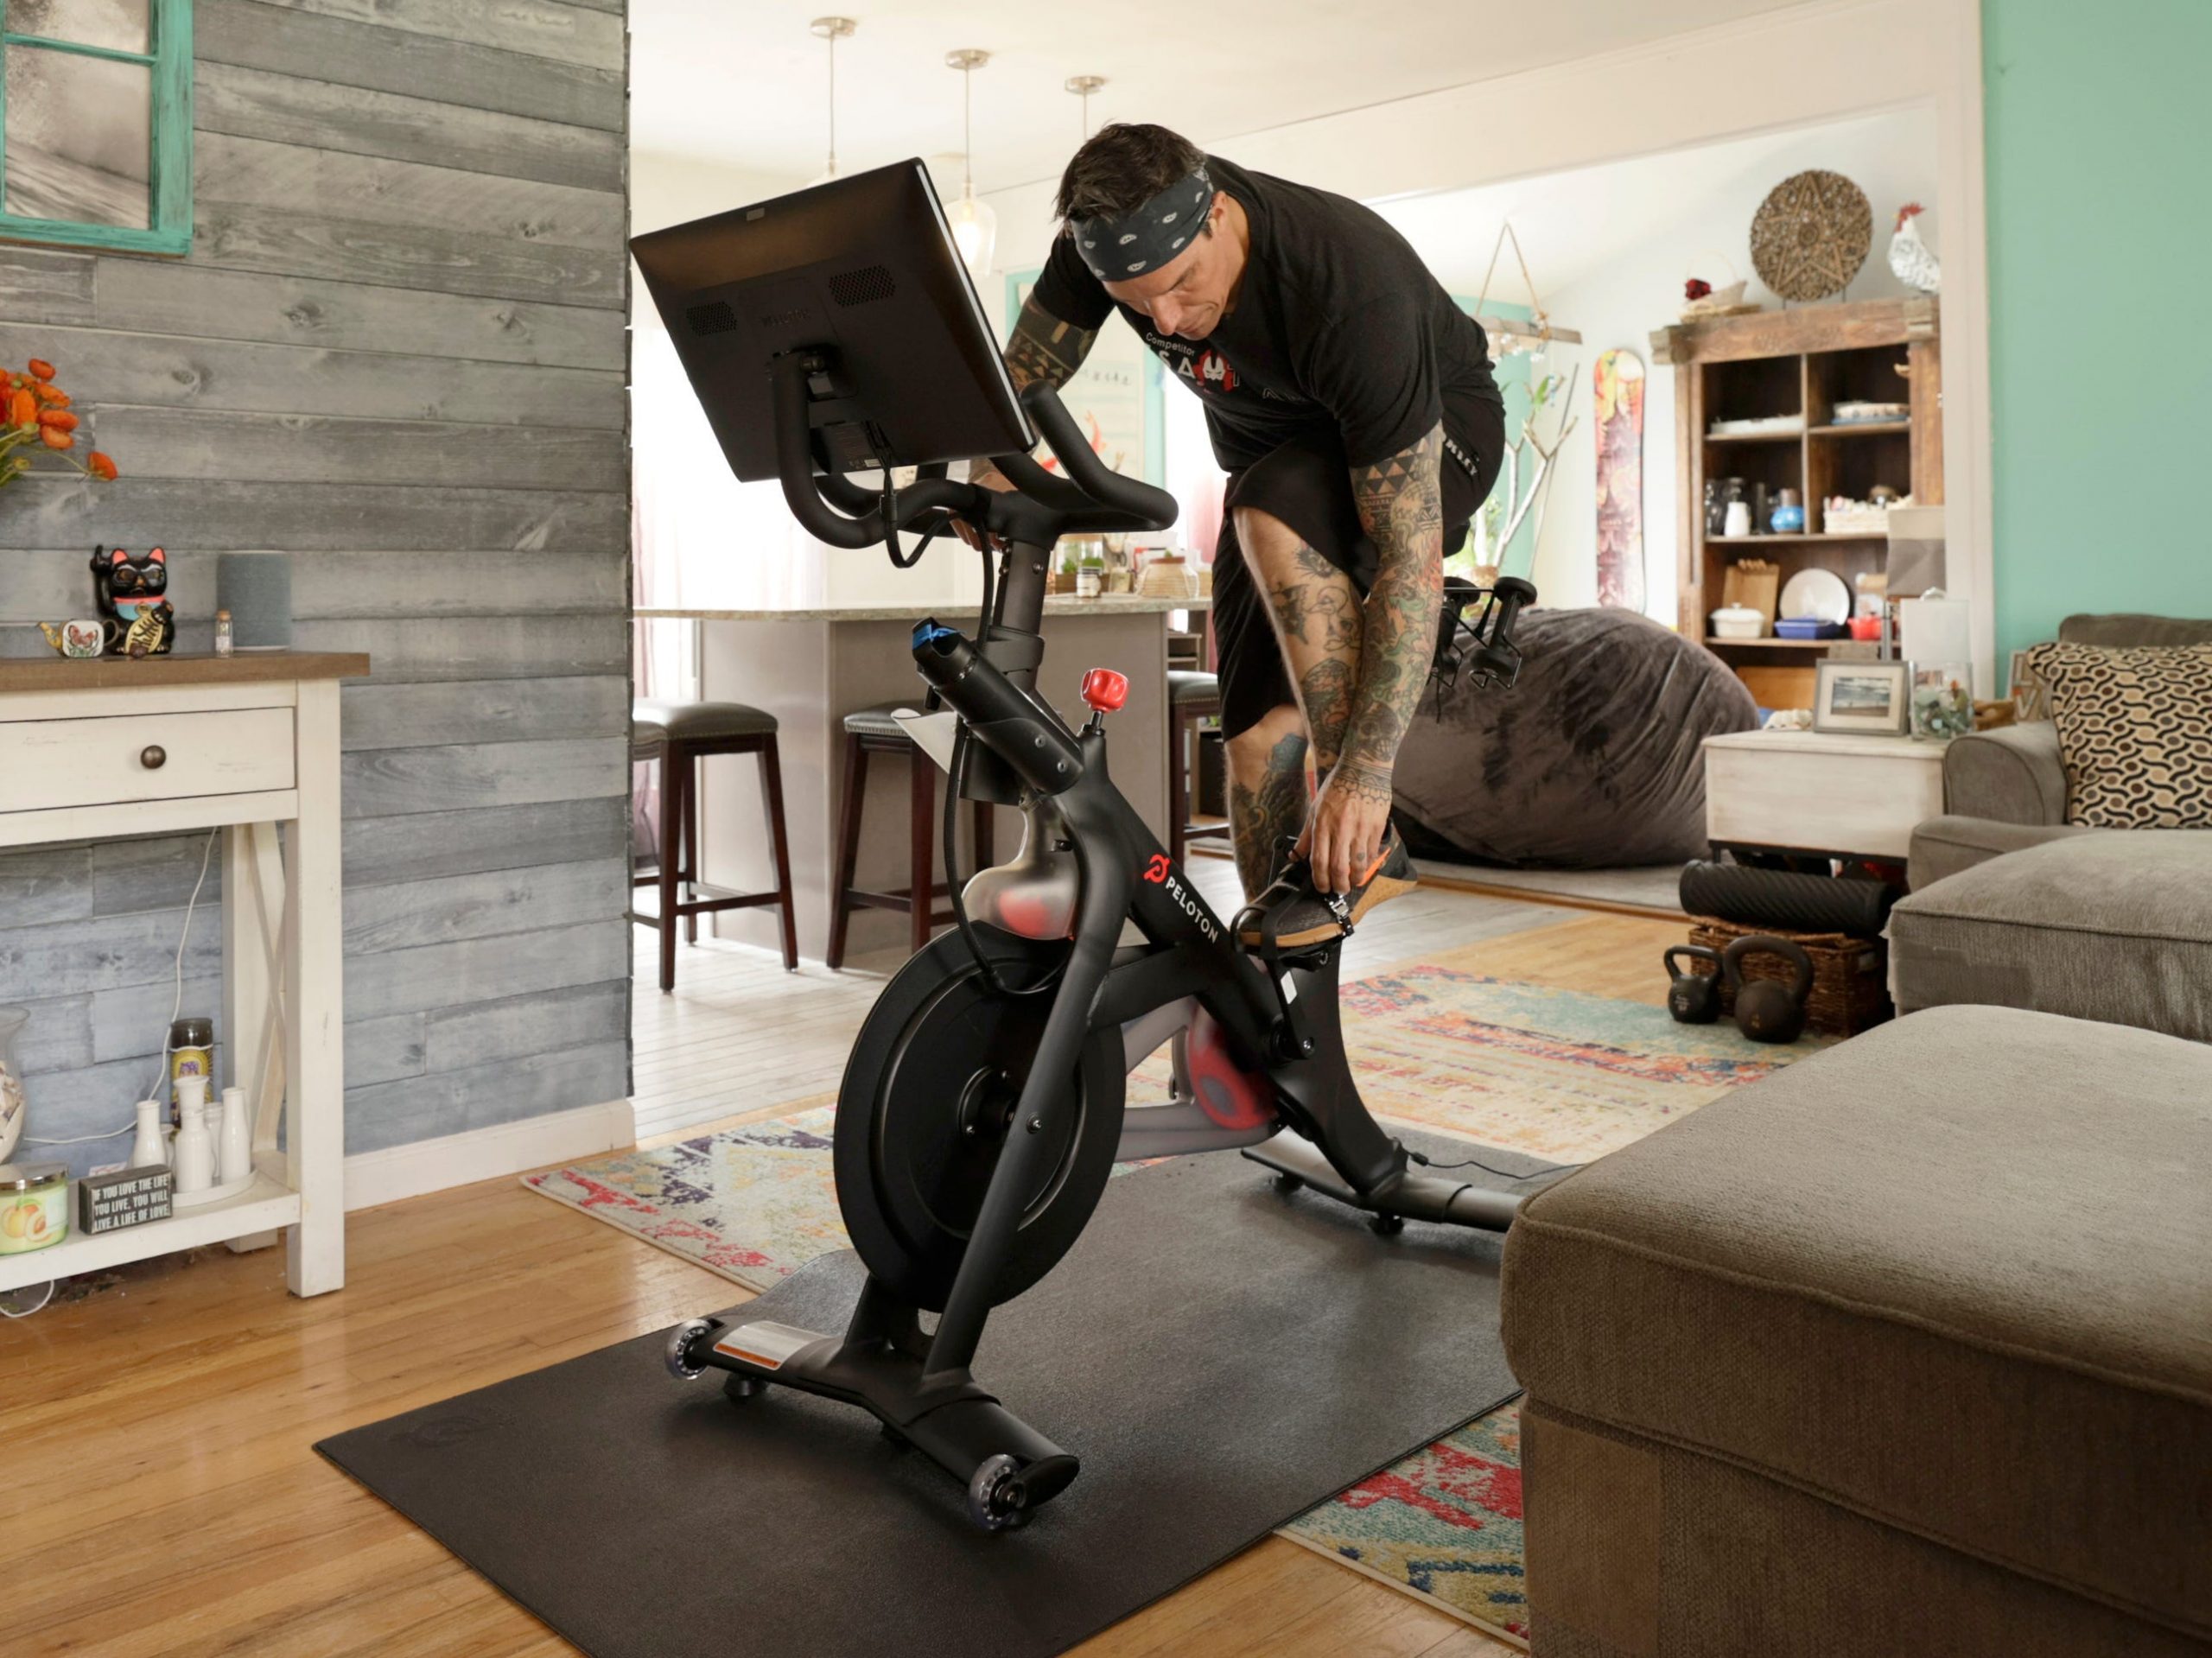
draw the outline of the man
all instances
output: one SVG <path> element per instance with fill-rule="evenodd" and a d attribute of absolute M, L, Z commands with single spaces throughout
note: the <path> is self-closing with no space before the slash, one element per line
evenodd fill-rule
<path fill-rule="evenodd" d="M 1213 588 L 1234 844 L 1248 898 L 1265 893 L 1279 943 L 1295 946 L 1331 937 L 1417 879 L 1389 821 L 1394 762 L 1430 671 L 1442 607 L 1442 562 L 1490 491 L 1502 455 L 1503 413 L 1482 330 L 1453 303 L 1408 245 L 1380 217 L 1353 200 L 1236 167 L 1157 125 L 1114 124 L 1084 143 L 1066 168 L 1056 200 L 1063 232 L 1017 322 L 1005 356 L 1015 384 L 1068 381 L 1114 308 L 1204 404 L 1216 457 L 1230 475 Z M 1298 840 L 1307 869 L 1281 868 L 1284 840 Z M 995 469 L 980 466 L 976 480 L 1008 488 Z"/>

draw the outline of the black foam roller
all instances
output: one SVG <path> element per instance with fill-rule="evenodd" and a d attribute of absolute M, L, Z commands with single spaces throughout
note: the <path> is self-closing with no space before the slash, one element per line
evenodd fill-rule
<path fill-rule="evenodd" d="M 1808 933 L 1837 933 L 1868 938 L 1879 937 L 1898 893 L 1891 884 L 1872 880 L 1758 868 L 1742 865 L 1700 861 L 1684 866 L 1678 889 L 1681 907 L 1690 914 L 1709 916 L 1739 924 Z"/>

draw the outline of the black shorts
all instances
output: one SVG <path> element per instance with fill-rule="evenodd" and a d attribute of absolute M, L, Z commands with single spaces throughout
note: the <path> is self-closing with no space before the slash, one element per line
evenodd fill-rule
<path fill-rule="evenodd" d="M 1239 506 L 1264 511 L 1284 523 L 1336 567 L 1346 572 L 1362 598 L 1370 591 L 1377 567 L 1376 549 L 1362 529 L 1351 490 L 1351 467 L 1339 438 L 1322 434 L 1289 441 L 1229 478 L 1213 568 L 1213 613 L 1224 734 L 1232 738 L 1254 726 L 1274 708 L 1295 703 L 1291 681 L 1266 605 L 1238 546 L 1234 514 Z M 1446 428 L 1447 448 L 1440 465 L 1446 553 L 1455 553 L 1464 543 L 1469 521 L 1487 498 L 1501 465 L 1504 434 L 1503 412 L 1489 404 L 1472 404 L 1463 419 L 1457 410 Z"/>

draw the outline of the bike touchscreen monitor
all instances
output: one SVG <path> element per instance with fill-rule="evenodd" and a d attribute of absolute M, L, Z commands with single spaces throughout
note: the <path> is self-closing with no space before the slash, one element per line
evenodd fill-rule
<path fill-rule="evenodd" d="M 632 238 L 630 248 L 734 474 L 747 482 L 777 477 L 771 363 L 795 351 L 820 359 L 809 384 L 817 468 L 841 473 L 923 465 L 1030 450 L 1036 441 L 923 162 L 912 159 Z"/>

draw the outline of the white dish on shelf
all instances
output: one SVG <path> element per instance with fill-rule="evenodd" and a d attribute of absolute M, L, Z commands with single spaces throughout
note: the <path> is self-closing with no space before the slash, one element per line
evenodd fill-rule
<path fill-rule="evenodd" d="M 1761 611 L 1748 607 L 1734 606 L 1720 607 L 1711 613 L 1709 619 L 1714 638 L 1723 639 L 1755 639 L 1764 637 L 1765 631 L 1765 618 Z"/>
<path fill-rule="evenodd" d="M 1868 422 L 1896 422 L 1908 419 L 1910 412 L 1909 404 L 1900 402 L 1875 402 L 1860 400 L 1840 402 L 1834 406 L 1833 417 L 1834 423 L 1844 424 Z"/>
<path fill-rule="evenodd" d="M 1793 435 L 1804 430 L 1804 421 L 1802 413 L 1764 417 L 1716 421 L 1712 423 L 1708 435 L 1716 437 Z"/>
<path fill-rule="evenodd" d="M 1808 619 L 1835 624 L 1846 623 L 1852 612 L 1852 591 L 1840 575 L 1822 568 L 1810 568 L 1794 574 L 1781 589 L 1777 615 L 1789 619 Z"/>

